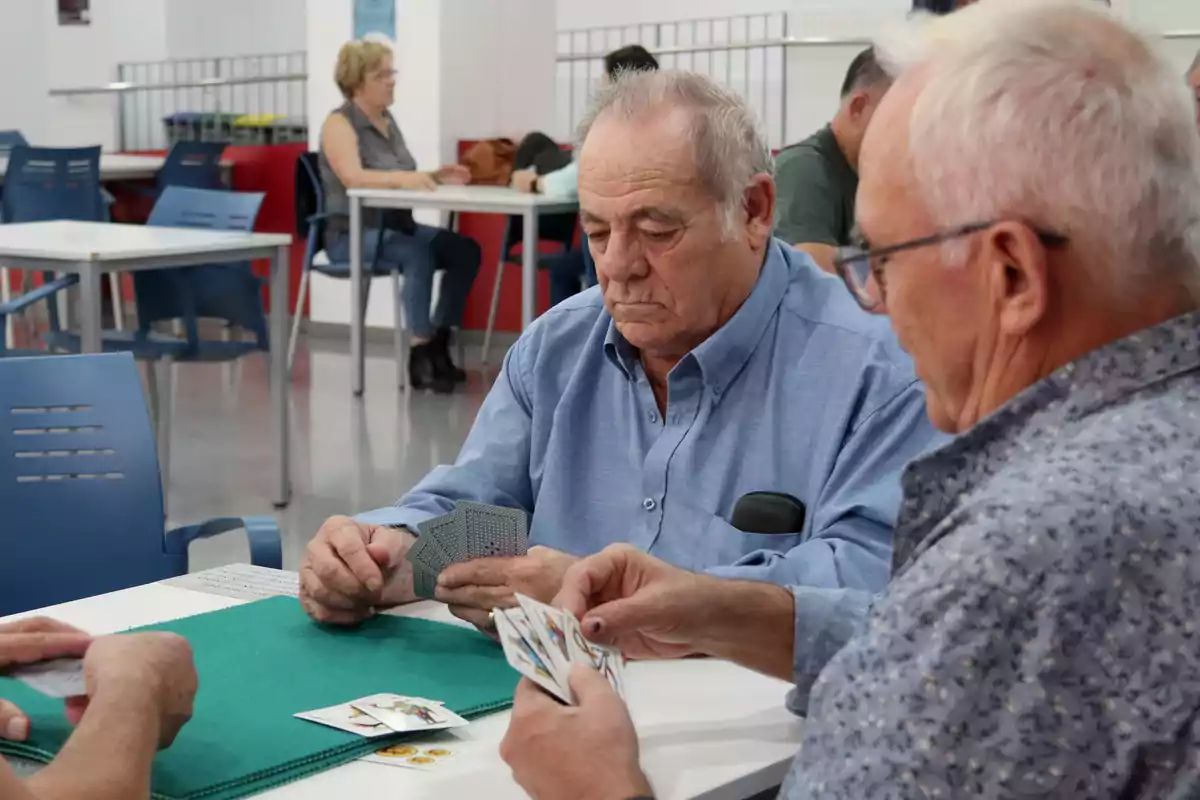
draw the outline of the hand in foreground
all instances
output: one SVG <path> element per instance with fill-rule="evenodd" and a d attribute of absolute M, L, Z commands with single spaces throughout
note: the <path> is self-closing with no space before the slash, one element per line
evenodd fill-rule
<path fill-rule="evenodd" d="M 336 516 L 326 521 L 309 545 L 300 572 L 300 602 L 307 613 L 318 622 L 352 626 L 374 615 L 376 608 L 391 606 L 414 599 L 411 584 L 411 568 L 404 558 L 413 540 L 412 534 L 396 528 L 358 523 L 348 517 Z"/>
<path fill-rule="evenodd" d="M 640 767 L 637 736 L 625 705 L 602 676 L 592 669 L 576 664 L 570 674 L 571 688 L 578 702 L 578 706 L 564 706 L 527 679 L 522 679 L 516 691 L 509 728 L 500 747 L 500 755 L 512 769 L 515 780 L 535 800 L 605 800 L 653 795 L 652 790 Z"/>
<path fill-rule="evenodd" d="M 700 652 L 696 645 L 703 633 L 707 618 L 717 610 L 710 599 L 715 580 L 671 566 L 631 545 L 611 545 L 598 554 L 578 562 L 569 569 L 552 604 L 565 609 L 580 619 L 583 634 L 592 641 L 617 647 L 628 659 L 679 658 Z"/>
<path fill-rule="evenodd" d="M 455 164 L 441 166 L 434 174 L 435 179 L 438 183 L 448 185 L 466 185 L 470 183 L 471 177 L 470 171 L 466 166 Z"/>
<path fill-rule="evenodd" d="M 511 187 L 517 191 L 525 193 L 532 193 L 536 191 L 538 178 L 536 171 L 532 170 L 521 170 L 512 172 Z"/>
<path fill-rule="evenodd" d="M 493 632 L 488 620 L 489 612 L 494 608 L 506 608 L 516 606 L 515 592 L 547 603 L 556 594 L 569 567 L 577 561 L 575 557 L 547 547 L 535 546 L 524 556 L 481 558 L 448 566 L 439 577 L 436 599 L 449 605 L 451 613 L 487 632 Z"/>
<path fill-rule="evenodd" d="M 75 658 L 84 656 L 92 642 L 92 637 L 79 629 L 51 619 L 41 617 L 22 620 L 0 626 L 0 671 L 19 665 L 31 664 L 58 658 Z M 0 738 L 16 741 L 23 741 L 29 736 L 29 720 L 19 708 L 10 702 L 0 699 Z"/>
<path fill-rule="evenodd" d="M 93 642 L 84 659 L 84 675 L 87 698 L 67 698 L 67 717 L 74 724 L 79 724 L 90 705 L 112 702 L 131 713 L 145 707 L 158 726 L 158 742 L 160 748 L 169 746 L 185 723 L 191 718 L 198 681 L 189 644 L 183 637 L 168 633 L 138 633 L 100 637 Z"/>

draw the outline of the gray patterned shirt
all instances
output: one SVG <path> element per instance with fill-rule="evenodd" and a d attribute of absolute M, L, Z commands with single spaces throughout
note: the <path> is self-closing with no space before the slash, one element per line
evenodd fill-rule
<path fill-rule="evenodd" d="M 1172 320 L 1092 352 L 1030 388 L 949 445 L 911 464 L 904 477 L 905 498 L 895 532 L 894 579 L 873 605 L 859 593 L 797 597 L 797 701 L 811 688 L 805 739 L 783 791 L 787 799 L 820 798 L 1180 798 L 1200 796 L 1200 453 L 1200 311 Z M 849 638 L 814 682 L 810 679 L 830 651 Z M 836 626 L 827 621 L 831 602 L 844 611 Z M 824 623 L 817 631 L 806 628 L 806 614 Z"/>

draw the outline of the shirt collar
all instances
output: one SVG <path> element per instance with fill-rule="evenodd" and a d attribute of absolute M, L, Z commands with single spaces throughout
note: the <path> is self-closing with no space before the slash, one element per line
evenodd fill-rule
<path fill-rule="evenodd" d="M 1123 401 L 1142 389 L 1184 373 L 1200 370 L 1200 311 L 1185 314 L 1093 350 L 1032 385 L 982 421 L 941 448 L 909 464 L 902 477 L 904 498 L 898 519 L 893 552 L 893 575 L 938 539 L 930 535 L 949 512 L 952 503 L 984 482 L 1038 436 L 1043 447 L 1069 422 L 1081 419 Z"/>
<path fill-rule="evenodd" d="M 724 392 L 749 359 L 782 301 L 790 281 L 790 265 L 782 244 L 773 239 L 768 247 L 764 263 L 752 293 L 734 315 L 715 333 L 691 351 L 688 356 L 698 364 L 706 385 L 719 395 Z M 604 344 L 605 356 L 631 381 L 637 373 L 635 367 L 639 359 L 638 351 L 620 333 L 611 317 Z"/>

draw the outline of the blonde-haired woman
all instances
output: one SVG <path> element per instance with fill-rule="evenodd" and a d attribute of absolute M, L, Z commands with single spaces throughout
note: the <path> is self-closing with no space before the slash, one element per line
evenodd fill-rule
<path fill-rule="evenodd" d="M 395 73 L 391 48 L 377 41 L 353 41 L 341 47 L 334 78 L 346 101 L 329 115 L 322 128 L 319 162 L 327 209 L 334 214 L 348 214 L 347 188 L 384 188 L 432 190 L 439 184 L 465 184 L 470 177 L 465 167 L 446 165 L 433 172 L 420 172 L 389 109 L 394 100 Z M 448 394 L 466 375 L 451 362 L 448 345 L 449 329 L 461 322 L 466 302 L 481 262 L 481 251 L 475 240 L 444 229 L 414 223 L 411 212 L 364 210 L 363 256 L 364 264 L 399 265 L 404 275 L 404 301 L 412 344 L 408 367 L 411 386 Z M 349 260 L 348 217 L 336 216 L 327 224 L 325 247 L 332 261 Z M 434 271 L 445 270 L 438 305 L 431 318 L 430 309 Z"/>

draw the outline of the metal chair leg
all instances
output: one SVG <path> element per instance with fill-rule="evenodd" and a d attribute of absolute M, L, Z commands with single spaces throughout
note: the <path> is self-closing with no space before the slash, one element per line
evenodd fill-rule
<path fill-rule="evenodd" d="M 287 357 L 288 373 L 291 373 L 300 326 L 303 318 L 303 310 L 307 295 L 311 271 L 306 268 L 302 274 L 299 289 L 298 300 L 288 346 Z"/>
<path fill-rule="evenodd" d="M 408 339 L 406 329 L 406 316 L 404 311 L 402 278 L 398 269 L 392 269 L 391 274 L 393 289 L 394 315 L 394 332 L 395 354 L 399 388 L 407 391 L 409 384 L 407 378 L 408 348 Z"/>
<path fill-rule="evenodd" d="M 11 299 L 10 273 L 8 267 L 0 267 L 0 303 L 8 303 Z M 10 314 L 5 316 L 4 329 L 0 334 L 4 336 L 4 341 L 7 349 L 15 348 L 13 321 L 13 315 Z"/>
<path fill-rule="evenodd" d="M 175 401 L 175 390 L 174 371 L 176 364 L 168 358 L 163 360 L 165 379 L 164 401 L 162 405 L 162 423 L 158 441 L 161 474 L 163 482 L 163 500 L 164 514 L 168 509 L 170 485 L 171 445 L 173 408 Z"/>
<path fill-rule="evenodd" d="M 121 282 L 120 273 L 114 272 L 110 272 L 109 277 L 112 309 L 115 327 L 117 331 L 124 331 L 124 323 L 123 306 L 121 294 Z"/>

